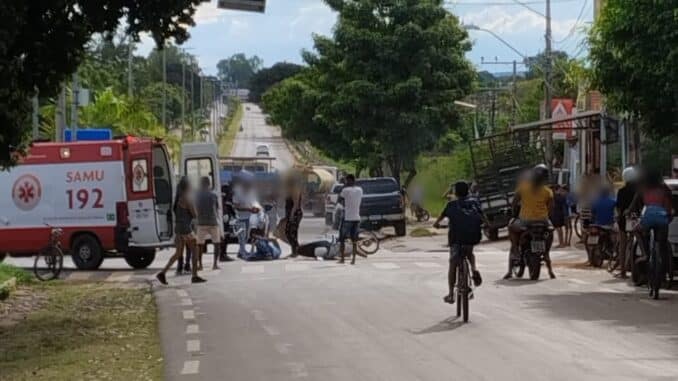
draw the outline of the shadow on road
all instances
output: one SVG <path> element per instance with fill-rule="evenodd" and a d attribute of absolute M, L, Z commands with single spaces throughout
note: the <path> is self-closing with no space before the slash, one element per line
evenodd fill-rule
<path fill-rule="evenodd" d="M 587 292 L 581 292 L 558 294 L 542 294 L 529 297 L 527 308 L 542 310 L 558 319 L 567 319 L 580 321 L 597 322 L 603 321 L 607 325 L 611 325 L 649 333 L 649 334 L 667 338 L 678 344 L 678 325 L 676 321 L 678 317 L 678 299 L 674 293 L 661 295 L 660 300 L 651 300 L 643 288 L 631 293 Z M 675 352 L 678 353 L 678 345 Z"/>
<path fill-rule="evenodd" d="M 454 330 L 464 325 L 463 321 L 458 317 L 451 317 L 435 324 L 429 327 L 419 330 L 409 330 L 409 332 L 416 335 L 420 335 L 434 333 L 450 331 Z"/>

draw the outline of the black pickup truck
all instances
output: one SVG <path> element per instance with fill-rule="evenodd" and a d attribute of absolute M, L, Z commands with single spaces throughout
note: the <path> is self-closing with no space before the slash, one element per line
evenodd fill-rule
<path fill-rule="evenodd" d="M 363 196 L 361 204 L 360 213 L 362 220 L 361 224 L 364 229 L 378 229 L 387 226 L 393 226 L 397 236 L 406 236 L 406 219 L 404 209 L 404 204 L 399 185 L 393 178 L 385 177 L 376 178 L 360 179 L 356 180 L 356 184 L 363 189 Z"/>

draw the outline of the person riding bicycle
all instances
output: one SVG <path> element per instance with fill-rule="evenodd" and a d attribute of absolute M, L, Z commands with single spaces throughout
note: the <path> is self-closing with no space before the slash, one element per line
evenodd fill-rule
<path fill-rule="evenodd" d="M 645 170 L 642 176 L 638 191 L 629 209 L 632 211 L 637 210 L 642 206 L 642 211 L 640 221 L 640 226 L 643 238 L 642 246 L 644 255 L 647 257 L 649 252 L 649 243 L 650 231 L 654 230 L 656 240 L 660 254 L 664 256 L 669 253 L 668 240 L 668 227 L 673 215 L 673 209 L 671 197 L 671 191 L 664 182 L 661 173 L 657 170 L 651 168 Z"/>
<path fill-rule="evenodd" d="M 598 197 L 594 199 L 591 205 L 592 225 L 609 233 L 614 247 L 615 247 L 614 243 L 616 239 L 614 232 L 615 214 L 615 209 L 617 206 L 617 200 L 612 197 L 610 187 L 604 183 L 599 190 Z"/>
<path fill-rule="evenodd" d="M 550 228 L 549 212 L 553 208 L 554 196 L 552 190 L 548 187 L 549 173 L 548 169 L 543 163 L 533 168 L 529 181 L 519 181 L 513 201 L 513 209 L 517 210 L 520 204 L 518 217 L 513 220 L 509 226 L 509 237 L 511 242 L 511 246 L 508 263 L 508 271 L 503 279 L 510 279 L 512 276 L 512 259 L 519 256 L 520 239 L 522 234 L 532 226 L 536 224 L 547 224 Z M 551 278 L 556 278 L 551 269 L 549 253 L 551 246 L 553 237 L 551 235 L 546 248 L 545 259 Z"/>
<path fill-rule="evenodd" d="M 485 219 L 482 213 L 479 202 L 469 196 L 469 186 L 467 182 L 463 181 L 459 181 L 454 186 L 454 192 L 457 200 L 448 202 L 446 206 L 434 224 L 434 227 L 440 228 L 440 222 L 446 217 L 449 222 L 448 241 L 450 249 L 450 264 L 448 274 L 448 280 L 449 294 L 444 297 L 444 301 L 451 304 L 454 303 L 454 289 L 456 281 L 456 275 L 457 267 L 461 262 L 462 257 L 461 254 L 462 246 L 468 247 L 468 258 L 471 264 L 472 278 L 475 285 L 478 286 L 483 282 L 480 274 L 476 267 L 475 255 L 473 253 L 473 246 L 481 241 L 481 227 Z"/>
<path fill-rule="evenodd" d="M 619 249 L 620 272 L 618 276 L 624 279 L 627 277 L 626 272 L 628 269 L 626 268 L 627 260 L 626 256 L 627 252 L 627 245 L 632 242 L 628 242 L 628 232 L 626 228 L 626 214 L 630 211 L 629 209 L 637 191 L 638 170 L 633 167 L 628 167 L 623 170 L 622 175 L 624 186 L 617 191 L 617 196 L 618 227 L 620 232 Z"/>

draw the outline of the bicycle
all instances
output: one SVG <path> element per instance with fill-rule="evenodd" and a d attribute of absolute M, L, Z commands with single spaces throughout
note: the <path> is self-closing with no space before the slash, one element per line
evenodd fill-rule
<path fill-rule="evenodd" d="M 47 281 L 57 279 L 63 268 L 63 253 L 61 249 L 61 245 L 60 240 L 63 233 L 62 229 L 58 228 L 52 228 L 50 232 L 50 236 L 48 245 L 37 253 L 34 263 L 33 270 L 34 273 L 37 278 L 42 281 Z M 44 262 L 45 267 L 41 267 L 42 262 Z"/>
<path fill-rule="evenodd" d="M 468 256 L 472 252 L 473 246 L 469 245 L 460 245 L 459 252 L 458 254 L 461 258 L 456 270 L 457 274 L 456 283 L 454 287 L 457 306 L 456 316 L 459 317 L 463 315 L 463 321 L 468 323 L 469 317 L 469 300 L 473 290 L 473 284 L 471 266 Z"/>

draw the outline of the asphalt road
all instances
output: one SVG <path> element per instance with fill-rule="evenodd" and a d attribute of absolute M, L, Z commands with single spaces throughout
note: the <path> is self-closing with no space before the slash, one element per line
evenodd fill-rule
<path fill-rule="evenodd" d="M 237 262 L 223 265 L 219 272 L 205 271 L 209 283 L 191 288 L 187 278 L 169 278 L 173 286 L 157 288 L 167 380 L 404 380 L 678 380 L 678 299 L 675 292 L 665 292 L 665 300 L 650 301 L 645 293 L 613 279 L 603 270 L 581 269 L 568 264 L 582 262 L 585 255 L 575 250 L 555 252 L 557 280 L 532 281 L 499 281 L 505 270 L 506 242 L 478 246 L 479 265 L 485 279 L 471 303 L 471 323 L 463 324 L 454 318 L 454 307 L 441 302 L 446 290 L 447 253 L 441 237 L 422 239 L 401 239 L 385 243 L 386 248 L 353 266 L 306 260 L 289 260 L 261 263 Z M 293 162 L 276 130 L 266 125 L 257 107 L 250 104 L 244 120 L 244 131 L 238 136 L 234 150 L 236 155 L 249 155 L 258 140 L 272 143 L 279 168 L 283 169 Z M 306 219 L 301 230 L 301 242 L 313 239 L 324 232 L 321 219 Z"/>
<path fill-rule="evenodd" d="M 386 380 L 390 381 L 437 380 L 678 380 L 678 292 L 666 291 L 660 301 L 650 300 L 644 289 L 637 289 L 615 279 L 603 270 L 592 270 L 580 265 L 586 255 L 575 249 L 553 252 L 557 279 L 502 281 L 508 242 L 484 243 L 475 249 L 485 284 L 475 290 L 475 299 L 471 301 L 471 322 L 464 324 L 454 318 L 455 308 L 440 300 L 446 292 L 447 255 L 443 235 L 431 238 L 401 238 L 383 242 L 384 249 L 366 259 L 359 258 L 355 266 L 299 259 L 260 263 L 233 262 L 222 265 L 222 270 L 202 272 L 209 282 L 191 287 L 188 277 L 168 277 L 171 286 L 165 287 L 153 281 L 160 314 L 160 328 L 167 380 L 227 380 L 231 381 L 280 380 Z M 274 128 L 266 126 L 258 109 L 251 105 L 235 147 L 237 155 L 249 154 L 256 141 L 270 141 L 283 166 L 292 162 Z M 66 278 L 123 282 L 152 280 L 153 274 L 166 261 L 168 253 L 164 251 L 149 270 L 131 273 L 121 259 L 106 259 L 102 272 L 66 272 Z M 306 218 L 301 229 L 301 242 L 307 242 L 325 233 L 321 219 Z"/>

